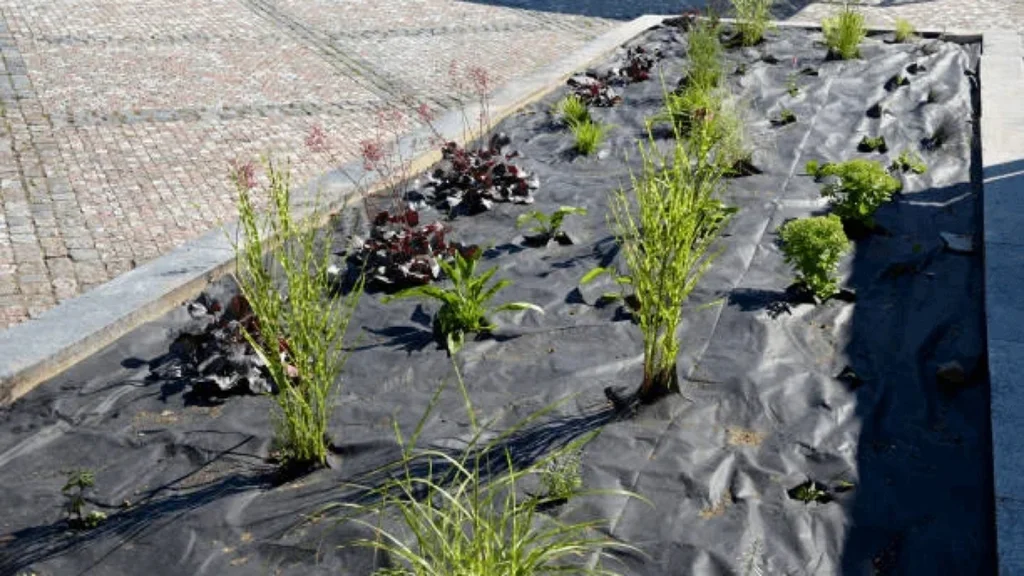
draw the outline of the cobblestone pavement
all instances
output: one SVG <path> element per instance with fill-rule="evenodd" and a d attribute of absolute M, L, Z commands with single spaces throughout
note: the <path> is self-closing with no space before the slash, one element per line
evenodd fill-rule
<path fill-rule="evenodd" d="M 644 13 L 676 13 L 686 2 L 662 0 L 497 0 L 466 2 L 447 0 L 8 0 L 0 5 L 0 329 L 24 320 L 167 251 L 233 217 L 233 189 L 227 177 L 229 162 L 267 155 L 290 161 L 294 181 L 303 182 L 356 155 L 360 140 L 371 136 L 377 106 L 409 97 L 437 109 L 450 106 L 458 95 L 448 80 L 450 64 L 485 66 L 496 86 L 572 51 L 625 19 Z M 902 15 L 923 26 L 1001 27 L 1024 21 L 1022 0 L 938 0 L 869 7 L 871 21 L 885 22 Z M 831 7 L 799 4 L 780 7 L 779 16 L 818 19 Z M 323 128 L 331 150 L 312 152 L 304 144 L 313 127 Z"/>

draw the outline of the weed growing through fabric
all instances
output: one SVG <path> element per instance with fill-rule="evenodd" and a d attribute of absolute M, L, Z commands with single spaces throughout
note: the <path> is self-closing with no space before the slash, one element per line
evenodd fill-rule
<path fill-rule="evenodd" d="M 541 513 L 547 505 L 557 503 L 546 495 L 527 495 L 520 488 L 529 477 L 543 474 L 549 462 L 577 450 L 594 436 L 590 434 L 533 463 L 519 464 L 505 446 L 508 439 L 548 410 L 544 410 L 491 441 L 484 442 L 462 377 L 458 379 L 474 437 L 460 454 L 437 450 L 417 450 L 416 443 L 442 389 L 436 395 L 408 442 L 396 426 L 396 436 L 404 454 L 388 482 L 372 491 L 379 502 L 373 505 L 341 504 L 354 512 L 352 521 L 370 529 L 375 536 L 355 543 L 387 555 L 389 567 L 374 570 L 376 576 L 494 576 L 498 575 L 539 576 L 548 574 L 615 575 L 599 565 L 614 552 L 643 554 L 634 547 L 601 535 L 602 521 L 563 522 Z M 636 494 L 620 491 L 585 491 L 580 485 L 566 486 L 561 498 L 576 498 L 599 494 L 638 498 Z"/>
<path fill-rule="evenodd" d="M 634 314 L 638 321 L 644 340 L 644 377 L 634 400 L 645 404 L 678 389 L 676 362 L 679 346 L 677 330 L 682 314 L 682 305 L 718 254 L 712 248 L 734 210 L 725 206 L 718 198 L 724 187 L 724 168 L 714 160 L 715 137 L 713 117 L 699 118 L 685 138 L 677 130 L 675 146 L 671 158 L 657 150 L 651 134 L 647 144 L 638 143 L 642 164 L 642 173 L 632 176 L 632 194 L 620 188 L 613 196 L 610 204 L 610 224 L 628 266 L 639 308 Z M 610 390 L 605 390 L 612 402 L 622 407 L 625 400 Z"/>
<path fill-rule="evenodd" d="M 590 155 L 594 153 L 603 141 L 608 129 L 606 125 L 588 120 L 583 122 L 572 124 L 570 128 L 575 138 L 575 149 L 580 153 L 584 155 Z"/>
<path fill-rule="evenodd" d="M 532 210 L 518 216 L 516 222 L 516 227 L 520 228 L 530 225 L 529 230 L 543 240 L 545 244 L 552 239 L 558 240 L 564 236 L 561 227 L 566 217 L 570 215 L 586 215 L 587 209 L 582 207 L 561 206 L 549 215 L 537 210 Z"/>
<path fill-rule="evenodd" d="M 895 19 L 894 34 L 895 42 L 904 43 L 910 41 L 916 36 L 916 29 L 912 23 L 905 19 L 901 18 Z"/>
<path fill-rule="evenodd" d="M 918 175 L 926 173 L 927 166 L 921 157 L 915 152 L 904 150 L 899 155 L 890 165 L 890 171 L 895 172 L 911 172 Z"/>
<path fill-rule="evenodd" d="M 794 73 L 787 76 L 787 92 L 790 97 L 796 97 L 799 93 L 799 86 L 797 82 L 796 74 Z"/>
<path fill-rule="evenodd" d="M 858 145 L 858 151 L 866 153 L 875 152 L 886 153 L 888 149 L 884 136 L 870 137 L 864 136 Z"/>
<path fill-rule="evenodd" d="M 845 60 L 858 58 L 860 54 L 859 49 L 860 44 L 867 34 L 864 15 L 848 1 L 837 14 L 822 21 L 823 34 L 831 56 Z"/>
<path fill-rule="evenodd" d="M 533 304 L 524 302 L 511 302 L 489 308 L 489 302 L 497 293 L 511 284 L 511 280 L 503 279 L 488 285 L 498 268 L 492 268 L 478 275 L 475 269 L 483 251 L 476 249 L 467 254 L 455 253 L 453 262 L 439 261 L 442 271 L 452 283 L 451 289 L 428 285 L 412 287 L 385 298 L 384 302 L 407 298 L 435 299 L 443 303 L 434 320 L 435 331 L 445 344 L 450 354 L 454 354 L 462 347 L 466 334 L 487 332 L 495 328 L 487 317 L 496 312 L 530 310 L 543 314 L 543 309 Z"/>
<path fill-rule="evenodd" d="M 766 32 L 770 28 L 771 10 L 774 0 L 730 0 L 734 8 L 737 20 L 737 27 L 740 33 L 742 44 L 746 46 L 756 45 L 762 41 Z"/>
<path fill-rule="evenodd" d="M 581 98 L 574 94 L 570 94 L 561 100 L 556 104 L 556 111 L 566 125 L 570 127 L 590 120 L 589 110 L 586 104 Z"/>
<path fill-rule="evenodd" d="M 818 178 L 836 177 L 837 181 L 826 184 L 823 188 L 821 194 L 830 201 L 836 214 L 845 221 L 856 222 L 871 227 L 873 223 L 873 215 L 879 206 L 888 201 L 901 187 L 900 181 L 892 177 L 881 163 L 860 159 L 855 159 L 841 163 L 827 164 L 817 170 Z"/>
<path fill-rule="evenodd" d="M 314 206 L 307 222 L 298 222 L 292 212 L 289 170 L 266 161 L 270 207 L 265 215 L 258 215 L 250 182 L 235 174 L 242 242 L 233 241 L 236 258 L 235 278 L 257 321 L 256 331 L 243 330 L 243 335 L 261 358 L 278 389 L 275 440 L 285 466 L 297 470 L 326 464 L 328 447 L 328 421 L 334 407 L 335 387 L 346 357 L 342 349 L 346 330 L 362 293 L 363 281 L 361 276 L 347 297 L 334 297 L 334 282 L 330 275 L 331 245 L 329 228 L 322 238 L 316 226 L 320 219 L 319 206 Z"/>
<path fill-rule="evenodd" d="M 95 484 L 95 475 L 91 470 L 81 469 L 68 472 L 66 482 L 61 491 L 67 500 L 66 507 L 69 525 L 76 529 L 89 529 L 94 528 L 103 522 L 107 518 L 106 514 L 100 511 L 93 511 L 87 514 L 84 513 L 86 492 L 93 488 Z"/>
<path fill-rule="evenodd" d="M 772 120 L 772 124 L 776 126 L 783 126 L 797 122 L 797 117 L 793 111 L 787 108 L 781 110 L 777 119 Z"/>
<path fill-rule="evenodd" d="M 789 221 L 779 231 L 783 246 L 785 261 L 796 268 L 798 275 L 796 279 L 822 301 L 838 293 L 837 269 L 842 256 L 850 249 L 850 243 L 845 233 L 840 218 L 833 214 Z"/>

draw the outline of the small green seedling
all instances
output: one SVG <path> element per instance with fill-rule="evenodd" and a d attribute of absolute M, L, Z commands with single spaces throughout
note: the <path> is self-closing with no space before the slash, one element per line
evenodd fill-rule
<path fill-rule="evenodd" d="M 797 122 L 797 117 L 793 111 L 789 109 L 784 109 L 780 111 L 778 118 L 771 120 L 772 125 L 777 126 L 783 126 Z"/>
<path fill-rule="evenodd" d="M 872 137 L 864 136 L 858 145 L 858 150 L 865 153 L 876 152 L 886 153 L 888 149 L 884 136 Z"/>
<path fill-rule="evenodd" d="M 583 485 L 581 473 L 581 465 L 582 455 L 580 449 L 575 449 L 562 454 L 558 454 L 544 463 L 540 471 L 540 480 L 545 492 L 544 496 L 551 501 L 564 502 L 581 491 Z"/>
<path fill-rule="evenodd" d="M 839 292 L 837 273 L 838 266 L 842 256 L 850 249 L 850 243 L 844 231 L 841 220 L 834 215 L 800 219 L 788 222 L 779 231 L 782 242 L 785 261 L 796 268 L 798 281 L 819 299 L 823 301 Z"/>
<path fill-rule="evenodd" d="M 521 228 L 532 223 L 533 225 L 528 229 L 536 235 L 527 240 L 539 245 L 545 245 L 553 239 L 561 244 L 572 244 L 571 239 L 560 229 L 566 216 L 571 215 L 584 215 L 588 212 L 583 207 L 561 206 L 549 215 L 537 210 L 533 210 L 519 216 L 516 221 L 516 227 Z"/>
<path fill-rule="evenodd" d="M 830 176 L 836 177 L 837 181 L 826 184 L 823 188 L 821 194 L 830 201 L 836 214 L 845 221 L 856 222 L 869 227 L 873 226 L 873 215 L 879 206 L 889 200 L 893 194 L 899 191 L 901 187 L 900 181 L 892 177 L 881 163 L 860 159 L 856 159 L 845 162 L 825 165 L 816 170 L 818 179 Z"/>
<path fill-rule="evenodd" d="M 556 106 L 556 112 L 569 127 L 581 123 L 586 122 L 590 120 L 589 110 L 583 100 L 574 94 L 571 94 L 562 99 Z"/>
<path fill-rule="evenodd" d="M 910 83 L 909 79 L 905 76 L 901 74 L 897 74 L 891 78 L 885 83 L 884 87 L 886 91 L 893 91 L 899 88 L 899 87 L 908 86 Z"/>
<path fill-rule="evenodd" d="M 790 97 L 796 97 L 799 93 L 799 87 L 796 78 L 796 74 L 789 74 L 787 81 L 787 92 Z"/>
<path fill-rule="evenodd" d="M 897 18 L 895 22 L 894 35 L 895 41 L 899 43 L 904 43 L 913 39 L 916 34 L 916 30 L 913 24 L 907 20 L 902 18 Z"/>
<path fill-rule="evenodd" d="M 456 252 L 453 263 L 442 260 L 436 261 L 452 284 L 453 288 L 443 288 L 433 285 L 416 286 L 399 292 L 392 296 L 384 298 L 385 303 L 398 299 L 410 298 L 431 299 L 443 302 L 434 319 L 434 330 L 442 338 L 450 354 L 455 354 L 462 346 L 467 333 L 487 333 L 495 327 L 487 318 L 491 314 L 504 311 L 530 310 L 543 314 L 543 309 L 531 303 L 521 302 L 508 302 L 492 308 L 487 304 L 497 293 L 511 284 L 511 280 L 503 279 L 488 285 L 498 268 L 492 268 L 478 275 L 475 269 L 483 251 L 476 249 L 466 255 Z"/>
<path fill-rule="evenodd" d="M 608 130 L 608 126 L 588 120 L 576 123 L 570 125 L 570 129 L 573 133 L 575 138 L 575 147 L 578 152 L 584 155 L 589 155 L 595 152 L 603 140 Z"/>
<path fill-rule="evenodd" d="M 808 480 L 808 481 L 794 488 L 787 491 L 789 498 L 808 504 L 813 502 L 822 503 L 828 503 L 833 499 L 828 492 L 827 487 L 819 483 Z"/>
<path fill-rule="evenodd" d="M 910 151 L 904 150 L 900 154 L 890 165 L 890 171 L 895 172 L 911 172 L 915 174 L 924 174 L 927 170 L 927 166 L 918 154 Z"/>
<path fill-rule="evenodd" d="M 831 57 L 847 60 L 860 57 L 859 45 L 867 34 L 864 15 L 851 4 L 847 2 L 839 13 L 834 16 L 825 19 L 822 23 L 822 27 L 826 43 Z"/>
<path fill-rule="evenodd" d="M 84 515 L 85 501 L 85 493 L 95 485 L 95 476 L 91 470 L 81 469 L 67 473 L 67 480 L 61 491 L 67 499 L 68 522 L 74 529 L 93 529 L 106 519 L 106 514 L 99 511 L 93 511 Z"/>

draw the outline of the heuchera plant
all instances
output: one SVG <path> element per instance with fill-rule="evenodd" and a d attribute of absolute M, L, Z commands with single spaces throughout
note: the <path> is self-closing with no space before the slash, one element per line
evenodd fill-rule
<path fill-rule="evenodd" d="M 393 215 L 386 211 L 379 212 L 373 223 L 370 237 L 362 242 L 354 258 L 366 267 L 367 280 L 373 283 L 377 288 L 398 289 L 427 284 L 439 277 L 441 272 L 438 260 L 450 258 L 463 248 L 461 244 L 448 241 L 446 228 L 441 222 L 420 225 L 418 211 L 409 209 L 402 214 Z"/>
<path fill-rule="evenodd" d="M 465 148 L 454 142 L 447 142 L 442 149 L 442 161 L 429 176 L 427 185 L 431 192 L 431 201 L 437 207 L 451 213 L 475 214 L 490 209 L 496 201 L 520 204 L 532 204 L 534 191 L 539 187 L 539 180 L 510 161 L 518 156 L 516 151 L 505 152 L 510 140 L 505 134 L 495 134 L 486 146 L 473 150 Z"/>

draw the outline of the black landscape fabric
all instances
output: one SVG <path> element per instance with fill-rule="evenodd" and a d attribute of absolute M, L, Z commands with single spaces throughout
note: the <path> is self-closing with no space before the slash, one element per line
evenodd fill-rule
<path fill-rule="evenodd" d="M 635 40 L 663 57 L 650 80 L 618 87 L 622 105 L 591 110 L 596 120 L 613 125 L 598 157 L 576 156 L 571 135 L 549 111 L 566 87 L 500 124 L 522 156 L 515 161 L 541 178 L 534 207 L 585 206 L 589 214 L 566 219 L 576 245 L 527 248 L 513 222 L 527 207 L 508 204 L 451 222 L 453 238 L 491 246 L 484 263 L 515 282 L 497 299 L 535 302 L 547 312 L 498 315 L 495 337 L 469 342 L 456 357 L 480 420 L 499 431 L 560 400 L 557 410 L 522 431 L 513 456 L 526 460 L 596 429 L 602 431 L 583 451 L 583 477 L 587 488 L 627 489 L 648 502 L 608 496 L 575 499 L 556 511 L 564 518 L 606 520 L 610 536 L 641 549 L 604 566 L 627 575 L 740 574 L 753 565 L 765 574 L 992 574 L 994 545 L 980 253 L 950 251 L 939 233 L 980 234 L 974 105 L 978 48 L 928 39 L 896 45 L 883 36 L 867 38 L 859 61 L 829 61 L 819 33 L 777 29 L 762 46 L 728 50 L 728 81 L 743 107 L 754 163 L 763 173 L 730 180 L 727 202 L 740 208 L 721 241 L 722 252 L 685 307 L 679 368 L 683 391 L 628 419 L 616 419 L 604 399 L 605 386 L 637 386 L 642 373 L 640 332 L 619 305 L 593 305 L 612 282 L 576 288 L 581 276 L 596 265 L 622 264 L 605 220 L 609 191 L 629 184 L 645 119 L 654 114 L 686 69 L 684 32 L 664 25 Z M 354 497 L 346 483 L 400 456 L 391 422 L 410 433 L 438 386 L 448 382 L 420 444 L 457 448 L 471 433 L 449 358 L 432 339 L 429 320 L 436 307 L 405 300 L 384 306 L 379 293 L 366 294 L 350 329 L 354 350 L 348 361 L 331 427 L 338 465 L 278 487 L 272 483 L 270 397 L 201 398 L 178 372 L 172 344 L 192 320 L 185 306 L 135 331 L 0 412 L 0 573 L 54 575 L 311 574 L 366 575 L 372 571 L 373 554 L 345 544 L 369 532 L 330 518 L 301 523 L 325 505 Z M 807 160 L 892 159 L 905 150 L 919 152 L 929 168 L 925 175 L 903 174 L 904 190 L 876 213 L 879 232 L 860 239 L 842 267 L 844 286 L 856 295 L 815 306 L 786 296 L 794 277 L 777 244 L 777 228 L 787 219 L 825 212 L 819 184 L 803 172 Z M 94 530 L 76 535 L 61 522 L 65 470 L 93 468 L 97 484 L 86 508 L 104 510 L 110 519 Z M 863 136 L 885 136 L 887 154 L 856 151 Z M 821 489 L 819 502 L 794 498 L 808 481 Z M 796 123 L 772 126 L 783 108 L 794 112 Z M 231 286 L 223 281 L 210 295 L 225 302 Z M 889 83 L 900 74 L 909 84 Z"/>

